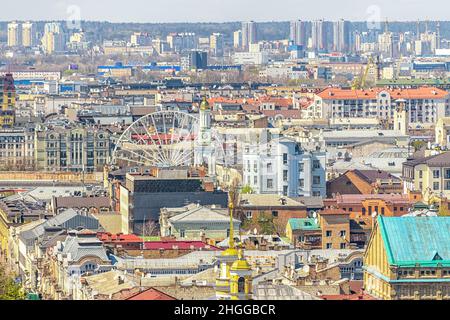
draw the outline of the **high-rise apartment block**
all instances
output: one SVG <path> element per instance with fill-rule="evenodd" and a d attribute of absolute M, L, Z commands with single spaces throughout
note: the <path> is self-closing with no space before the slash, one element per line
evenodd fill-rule
<path fill-rule="evenodd" d="M 33 47 L 35 44 L 35 28 L 33 23 L 31 22 L 26 22 L 22 24 L 22 46 L 25 47 Z"/>
<path fill-rule="evenodd" d="M 295 21 L 290 22 L 290 35 L 289 40 L 293 42 L 294 45 L 301 45 L 306 47 L 308 41 L 307 36 L 307 26 L 306 22 L 299 20 Z"/>
<path fill-rule="evenodd" d="M 7 43 L 8 47 L 17 47 L 21 45 L 22 38 L 21 31 L 21 27 L 19 23 L 16 22 L 12 22 L 8 24 L 7 29 Z"/>
<path fill-rule="evenodd" d="M 243 22 L 242 25 L 242 48 L 248 50 L 251 44 L 253 44 L 257 42 L 257 27 L 256 22 L 252 21 L 248 22 Z"/>

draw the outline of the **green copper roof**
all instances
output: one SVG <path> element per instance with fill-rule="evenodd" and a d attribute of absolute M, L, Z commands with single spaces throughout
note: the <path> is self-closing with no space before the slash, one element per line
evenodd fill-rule
<path fill-rule="evenodd" d="M 288 220 L 288 224 L 290 225 L 292 230 L 312 230 L 310 231 L 320 230 L 320 227 L 315 220 L 316 219 L 310 218 L 292 218 Z"/>
<path fill-rule="evenodd" d="M 450 266 L 450 217 L 386 217 L 378 216 L 378 222 L 387 253 L 389 264 L 403 266 L 413 266 L 417 264 L 431 267 L 440 264 L 444 266 Z"/>

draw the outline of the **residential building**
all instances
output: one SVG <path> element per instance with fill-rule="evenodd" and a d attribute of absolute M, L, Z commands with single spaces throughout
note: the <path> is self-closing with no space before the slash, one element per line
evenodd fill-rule
<path fill-rule="evenodd" d="M 42 127 L 38 127 L 35 132 L 35 162 L 38 169 L 45 171 L 96 172 L 102 172 L 104 165 L 106 165 L 111 153 L 110 136 L 109 131 L 95 127 L 71 125 L 66 127 L 54 127 L 50 126 Z"/>
<path fill-rule="evenodd" d="M 420 195 L 414 198 L 414 195 L 394 194 L 335 194 L 333 198 L 323 200 L 326 209 L 339 209 L 349 213 L 351 218 L 366 217 L 370 217 L 374 214 L 385 216 L 401 216 L 407 214 L 414 205 L 422 199 Z"/>
<path fill-rule="evenodd" d="M 34 144 L 34 130 L 31 128 L 20 128 L 14 129 L 0 129 L 0 168 L 3 170 L 31 170 L 35 169 Z"/>
<path fill-rule="evenodd" d="M 350 214 L 342 210 L 329 209 L 322 211 L 318 214 L 318 223 L 321 227 L 322 245 L 322 249 L 346 249 L 350 248 L 351 239 L 350 236 Z"/>
<path fill-rule="evenodd" d="M 235 52 L 233 56 L 233 63 L 237 65 L 264 65 L 268 63 L 268 57 L 267 53 L 263 51 L 264 52 Z"/>
<path fill-rule="evenodd" d="M 257 43 L 257 26 L 256 22 L 252 21 L 248 22 L 243 22 L 242 25 L 241 33 L 242 39 L 242 47 L 245 51 L 249 49 L 251 44 L 253 44 Z"/>
<path fill-rule="evenodd" d="M 182 70 L 190 71 L 193 70 L 203 70 L 207 68 L 208 64 L 208 56 L 207 52 L 203 51 L 194 50 L 187 52 L 185 55 L 182 59 L 181 64 Z"/>
<path fill-rule="evenodd" d="M 302 46 L 305 48 L 307 45 L 307 26 L 305 21 L 297 20 L 295 21 L 291 21 L 290 24 L 290 33 L 289 40 L 295 45 Z"/>
<path fill-rule="evenodd" d="M 210 37 L 210 50 L 213 55 L 214 56 L 218 57 L 222 57 L 224 52 L 224 35 L 220 33 L 213 33 Z"/>
<path fill-rule="evenodd" d="M 279 138 L 275 138 L 264 144 L 258 143 L 249 143 L 244 145 L 243 150 L 243 183 L 251 187 L 252 191 L 257 194 L 277 194 L 290 197 L 305 196 L 325 196 L 326 191 L 325 170 L 325 165 L 326 157 L 324 152 L 304 150 L 301 145 L 294 140 L 284 137 Z"/>
<path fill-rule="evenodd" d="M 312 21 L 312 49 L 318 51 L 323 51 L 326 47 L 326 32 L 323 20 L 314 20 L 316 21 Z"/>
<path fill-rule="evenodd" d="M 379 170 L 359 170 L 350 170 L 338 177 L 327 182 L 327 197 L 332 197 L 337 195 L 352 194 L 388 194 L 395 193 L 399 194 L 403 193 L 403 182 L 398 178 L 389 173 Z"/>
<path fill-rule="evenodd" d="M 203 240 L 208 239 L 216 241 L 222 241 L 230 236 L 229 223 L 230 219 L 226 209 L 222 209 L 213 207 L 207 207 L 193 204 L 195 205 L 186 206 L 182 208 L 165 208 L 161 209 L 160 220 L 161 236 L 173 236 L 177 239 L 182 240 Z M 234 237 L 239 236 L 240 220 L 233 218 L 234 228 L 235 232 Z"/>
<path fill-rule="evenodd" d="M 21 46 L 22 42 L 22 32 L 21 25 L 15 21 L 7 24 L 7 43 L 8 47 L 17 47 Z"/>
<path fill-rule="evenodd" d="M 34 47 L 35 43 L 36 33 L 35 29 L 35 25 L 31 22 L 26 22 L 22 24 L 22 46 L 26 48 Z"/>
<path fill-rule="evenodd" d="M 264 219 L 273 220 L 274 225 L 279 226 L 281 231 L 284 232 L 287 221 L 291 218 L 306 218 L 308 215 L 308 208 L 304 202 L 298 198 L 293 198 L 282 196 L 275 194 L 241 194 L 240 198 L 240 202 L 236 209 L 237 214 L 251 227 L 253 227 L 253 222 L 260 221 L 260 219 Z"/>
<path fill-rule="evenodd" d="M 449 240 L 449 234 L 446 230 L 450 229 L 450 217 L 385 217 L 379 216 L 364 256 L 364 289 L 366 293 L 385 300 L 450 300 L 449 272 L 448 267 L 450 260 L 450 254 L 448 246 Z"/>
<path fill-rule="evenodd" d="M 243 47 L 242 46 L 242 30 L 238 30 L 233 33 L 233 46 L 235 49 Z"/>
<path fill-rule="evenodd" d="M 421 192 L 424 200 L 427 202 L 434 202 L 437 200 L 444 198 L 450 198 L 450 152 L 444 152 L 444 153 L 407 161 L 403 165 L 403 181 L 404 179 L 405 192 Z"/>
<path fill-rule="evenodd" d="M 50 55 L 54 53 L 60 53 L 65 51 L 66 41 L 66 36 L 62 28 L 61 24 L 54 22 L 45 24 L 45 31 L 43 36 L 41 40 L 42 46 L 45 54 Z"/>
<path fill-rule="evenodd" d="M 349 22 L 342 19 L 337 21 L 333 22 L 333 50 L 335 51 L 344 53 L 349 51 L 351 49 L 350 46 L 350 29 L 349 31 L 350 26 Z"/>
<path fill-rule="evenodd" d="M 379 88 L 364 90 L 359 90 L 332 88 L 328 88 L 315 95 L 314 103 L 310 106 L 313 108 L 317 107 L 322 117 L 327 119 L 342 118 L 372 118 L 393 120 L 395 112 L 401 103 L 408 111 L 409 120 L 408 122 L 411 126 L 422 125 L 433 125 L 441 118 L 445 116 L 449 113 L 449 94 L 447 91 L 432 87 L 419 87 L 421 88 L 403 89 L 389 89 Z"/>
<path fill-rule="evenodd" d="M 12 73 L 7 73 L 0 77 L 0 128 L 9 128 L 13 127 L 15 122 L 16 106 L 16 90 Z"/>

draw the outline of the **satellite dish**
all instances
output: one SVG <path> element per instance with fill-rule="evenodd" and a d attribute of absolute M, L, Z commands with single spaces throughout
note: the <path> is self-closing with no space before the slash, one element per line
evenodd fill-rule
<path fill-rule="evenodd" d="M 302 269 L 304 269 L 302 270 L 306 273 L 309 273 L 310 272 L 310 268 L 309 265 L 305 264 Z"/>
<path fill-rule="evenodd" d="M 317 218 L 317 212 L 313 212 L 312 216 L 313 216 L 314 219 Z"/>
<path fill-rule="evenodd" d="M 378 214 L 376 211 L 372 213 L 372 218 L 375 218 Z"/>

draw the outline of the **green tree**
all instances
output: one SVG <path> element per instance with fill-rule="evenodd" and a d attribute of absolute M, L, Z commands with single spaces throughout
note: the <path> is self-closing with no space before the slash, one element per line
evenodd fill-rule
<path fill-rule="evenodd" d="M 16 284 L 9 274 L 7 274 L 7 273 L 4 266 L 0 266 L 0 300 L 23 300 L 25 299 L 25 295 L 20 285 Z"/>
<path fill-rule="evenodd" d="M 253 193 L 253 189 L 250 187 L 252 186 L 246 185 L 244 186 L 243 186 L 240 193 L 243 194 L 251 194 Z"/>
<path fill-rule="evenodd" d="M 415 148 L 414 149 L 416 152 L 422 149 L 426 144 L 426 142 L 417 140 L 417 141 L 412 142 L 411 145 L 411 146 Z"/>

